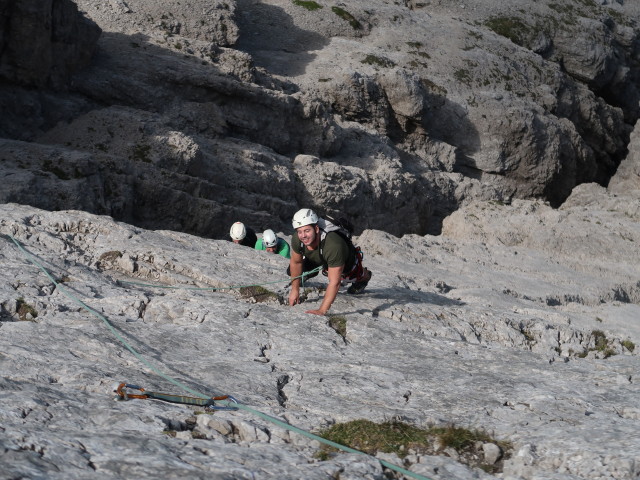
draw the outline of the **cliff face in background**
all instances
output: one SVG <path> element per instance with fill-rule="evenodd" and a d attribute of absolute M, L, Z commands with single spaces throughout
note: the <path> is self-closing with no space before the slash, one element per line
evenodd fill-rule
<path fill-rule="evenodd" d="M 640 145 L 638 74 L 640 4 L 626 0 L 426 2 L 353 1 L 345 4 L 290 1 L 78 0 L 0 0 L 0 478 L 93 479 L 166 478 L 390 479 L 380 459 L 432 480 L 512 479 L 523 480 L 636 479 L 640 477 L 638 357 L 640 336 Z M 362 296 L 339 294 L 327 318 L 303 313 L 321 301 L 326 283 L 322 275 L 305 283 L 305 302 L 289 308 L 285 258 L 222 241 L 235 220 L 289 234 L 291 214 L 304 205 L 352 217 L 372 280 Z M 201 408 L 150 400 L 113 401 L 112 383 L 129 382 L 153 391 L 187 395 L 167 375 L 201 395 L 233 394 L 244 405 L 309 431 L 362 417 L 378 423 L 395 419 L 416 427 L 452 425 L 492 436 L 460 450 L 434 442 L 421 450 L 405 444 L 401 454 L 379 453 L 377 458 L 355 454 L 318 455 L 318 443 L 244 410 L 203 415 Z M 227 288 L 251 283 L 267 289 Z"/>
<path fill-rule="evenodd" d="M 558 207 L 578 183 L 596 182 L 605 186 L 627 152 L 629 134 L 638 116 L 638 6 L 631 2 L 518 2 L 507 5 L 488 0 L 452 6 L 447 2 L 352 2 L 347 8 L 329 3 L 307 4 L 287 1 L 190 2 L 188 9 L 179 2 L 136 1 L 20 2 L 2 1 L 0 129 L 3 170 L 21 180 L 0 188 L 0 199 L 51 209 L 81 208 L 149 228 L 169 228 L 221 239 L 232 222 L 241 219 L 258 229 L 287 230 L 291 213 L 301 204 L 349 214 L 358 229 L 377 228 L 394 234 L 439 232 L 444 217 L 472 200 L 510 201 L 516 198 L 541 198 Z"/>
<path fill-rule="evenodd" d="M 5 83 L 31 87 L 61 89 L 67 85 L 71 75 L 87 65 L 96 49 L 101 30 L 96 24 L 79 13 L 77 5 L 67 0 L 18 1 L 10 0 L 1 0 L 0 5 L 0 23 L 2 34 L 0 38 L 0 77 Z M 3 124 L 8 124 L 7 119 L 3 119 Z"/>

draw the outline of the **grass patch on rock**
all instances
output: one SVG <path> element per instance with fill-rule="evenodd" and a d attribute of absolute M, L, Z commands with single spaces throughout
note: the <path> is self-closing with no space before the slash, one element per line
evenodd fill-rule
<path fill-rule="evenodd" d="M 622 346 L 630 352 L 633 352 L 635 348 L 635 343 L 630 340 L 626 339 L 628 340 L 623 340 L 621 343 Z"/>
<path fill-rule="evenodd" d="M 481 432 L 454 426 L 449 426 L 445 427 L 433 427 L 429 430 L 431 433 L 436 435 L 440 442 L 441 448 L 452 448 L 459 451 L 470 446 L 478 441 L 485 442 L 493 442 L 490 436 Z"/>
<path fill-rule="evenodd" d="M 530 33 L 530 27 L 516 17 L 492 17 L 485 22 L 485 26 L 499 35 L 507 38 L 517 45 L 523 46 Z"/>
<path fill-rule="evenodd" d="M 341 7 L 334 6 L 330 9 L 338 16 L 349 23 L 353 29 L 357 30 L 362 28 L 362 26 L 358 20 L 352 15 Z"/>
<path fill-rule="evenodd" d="M 396 453 L 403 458 L 411 447 L 417 450 L 427 449 L 430 442 L 428 430 L 424 430 L 401 422 L 391 421 L 378 424 L 367 420 L 362 419 L 333 425 L 319 434 L 322 437 L 333 442 L 356 449 L 374 456 L 377 452 Z M 336 451 L 327 446 L 327 451 Z"/>
<path fill-rule="evenodd" d="M 35 321 L 35 318 L 37 318 L 38 314 L 36 310 L 33 306 L 29 304 L 21 297 L 17 300 L 16 305 L 17 309 L 16 312 L 20 321 Z"/>
<path fill-rule="evenodd" d="M 484 432 L 453 426 L 421 428 L 397 421 L 378 423 L 363 419 L 336 424 L 322 431 L 318 435 L 328 440 L 375 456 L 378 452 L 393 453 L 403 458 L 412 453 L 427 455 L 435 455 L 440 454 L 451 455 L 454 449 L 461 462 L 473 467 L 477 467 L 492 473 L 501 472 L 503 462 L 510 454 L 512 447 L 509 442 L 497 441 Z M 323 446 L 316 456 L 321 459 L 327 459 L 338 451 L 330 446 Z M 494 450 L 501 452 L 488 461 L 484 449 L 485 444 L 490 444 Z"/>
<path fill-rule="evenodd" d="M 384 57 L 380 56 L 369 54 L 360 63 L 371 65 L 383 67 L 388 68 L 395 66 L 394 62 Z"/>
<path fill-rule="evenodd" d="M 472 76 L 471 72 L 467 69 L 461 68 L 462 69 L 457 69 L 454 73 L 454 77 L 460 82 L 469 85 L 471 84 Z"/>
<path fill-rule="evenodd" d="M 328 325 L 334 330 L 346 341 L 347 327 L 347 321 L 345 317 L 336 315 L 330 315 L 329 318 Z"/>
<path fill-rule="evenodd" d="M 318 10 L 319 9 L 323 8 L 321 5 L 314 1 L 300 0 L 291 0 L 294 5 L 300 6 L 310 11 Z"/>
<path fill-rule="evenodd" d="M 595 350 L 599 352 L 606 358 L 616 354 L 615 350 L 610 346 L 610 342 L 605 333 L 600 330 L 594 330 L 592 333 L 592 337 L 594 338 L 595 346 Z"/>
<path fill-rule="evenodd" d="M 278 295 L 275 293 L 263 287 L 259 286 L 250 286 L 246 287 L 242 287 L 239 289 L 240 293 L 243 298 L 252 298 L 255 302 L 260 303 L 269 301 L 273 299 L 278 299 Z"/>
<path fill-rule="evenodd" d="M 590 338 L 593 342 L 594 347 L 587 348 L 582 352 L 575 355 L 579 358 L 585 358 L 591 352 L 596 352 L 596 358 L 605 358 L 605 359 L 617 354 L 616 350 L 613 347 L 611 342 L 603 331 L 599 330 L 593 330 L 591 333 Z"/>
<path fill-rule="evenodd" d="M 58 178 L 62 180 L 69 180 L 70 176 L 65 172 L 65 170 L 58 165 L 54 165 L 54 163 L 48 159 L 44 161 L 42 166 L 43 170 L 54 174 Z"/>

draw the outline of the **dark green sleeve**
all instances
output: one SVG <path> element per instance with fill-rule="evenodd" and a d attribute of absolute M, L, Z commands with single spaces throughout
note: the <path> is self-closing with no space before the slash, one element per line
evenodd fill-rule
<path fill-rule="evenodd" d="M 297 231 L 292 234 L 291 245 L 291 250 L 295 251 L 296 252 L 301 253 L 301 243 L 297 235 Z"/>

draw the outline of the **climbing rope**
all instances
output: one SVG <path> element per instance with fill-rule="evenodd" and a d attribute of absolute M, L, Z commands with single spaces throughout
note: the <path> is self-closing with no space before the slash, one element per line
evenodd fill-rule
<path fill-rule="evenodd" d="M 189 387 L 181 382 L 162 372 L 143 357 L 118 333 L 105 316 L 93 309 L 69 292 L 52 277 L 49 273 L 12 235 L 8 234 L 8 236 L 26 258 L 43 272 L 46 276 L 65 296 L 102 321 L 113 335 L 142 363 L 159 376 L 187 392 L 202 400 L 205 404 L 211 400 L 218 401 L 220 406 L 215 405 L 219 408 L 243 410 L 263 419 L 286 430 L 293 432 L 345 452 L 363 455 L 373 458 L 385 467 L 409 477 L 419 480 L 432 480 L 426 477 L 384 460 L 373 457 L 366 453 L 326 439 L 322 437 L 297 427 L 238 402 L 234 397 L 229 396 L 225 399 L 215 400 L 216 397 L 207 396 Z M 170 395 L 171 398 L 193 398 Z M 141 389 L 134 385 L 128 388 Z M 225 394 L 217 397 L 225 397 Z M 145 393 L 149 395 L 150 391 Z"/>
<path fill-rule="evenodd" d="M 187 392 L 195 396 L 206 399 L 212 398 L 202 394 L 164 373 L 148 361 L 140 354 L 122 337 L 105 316 L 95 310 L 87 305 L 71 293 L 51 276 L 49 272 L 40 264 L 33 255 L 26 251 L 23 247 L 10 233 L 8 236 L 28 260 L 41 270 L 47 277 L 65 296 L 88 312 L 100 319 L 106 325 L 109 330 L 124 346 L 128 350 L 142 363 L 159 376 Z"/>

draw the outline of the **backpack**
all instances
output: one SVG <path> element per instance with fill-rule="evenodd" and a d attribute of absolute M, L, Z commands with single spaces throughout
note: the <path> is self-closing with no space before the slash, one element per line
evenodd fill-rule
<path fill-rule="evenodd" d="M 337 233 L 346 240 L 348 244 L 352 244 L 353 226 L 349 220 L 343 217 L 336 219 L 326 215 L 323 217 L 319 217 L 318 224 L 319 228 L 322 230 L 321 237 L 321 243 L 326 236 L 326 234 L 333 231 Z"/>

